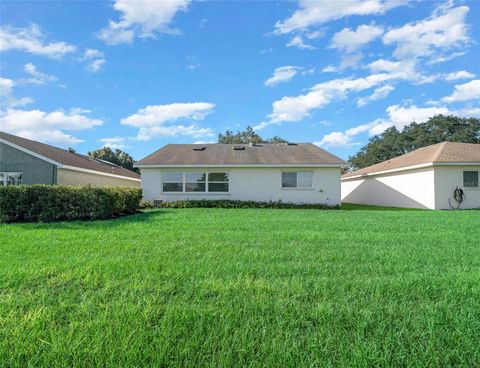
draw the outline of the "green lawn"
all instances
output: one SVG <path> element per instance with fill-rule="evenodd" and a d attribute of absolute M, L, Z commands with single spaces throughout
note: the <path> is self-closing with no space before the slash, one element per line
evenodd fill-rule
<path fill-rule="evenodd" d="M 265 367 L 389 366 L 395 367 L 480 366 L 480 211 L 461 211 L 457 212 L 366 210 L 244 210 L 202 209 L 160 210 L 109 221 L 42 224 L 0 225 L 0 366 L 5 367 L 149 367 L 181 366 L 186 367 L 218 366 Z"/>

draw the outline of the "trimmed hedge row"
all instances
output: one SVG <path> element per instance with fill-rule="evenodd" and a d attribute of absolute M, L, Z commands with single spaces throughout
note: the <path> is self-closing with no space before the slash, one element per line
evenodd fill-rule
<path fill-rule="evenodd" d="M 304 203 L 298 204 L 279 201 L 272 201 L 264 202 L 252 201 L 230 200 L 177 200 L 175 201 L 169 201 L 161 202 L 160 207 L 163 208 L 262 208 L 285 209 L 340 209 L 338 205 L 334 206 L 325 204 L 315 203 Z"/>
<path fill-rule="evenodd" d="M 128 213 L 133 213 L 138 209 L 142 195 L 141 189 L 135 188 L 113 187 L 67 186 L 27 185 L 0 187 L 0 222 L 33 222 L 38 221 L 42 222 L 84 219 L 105 219 Z"/>

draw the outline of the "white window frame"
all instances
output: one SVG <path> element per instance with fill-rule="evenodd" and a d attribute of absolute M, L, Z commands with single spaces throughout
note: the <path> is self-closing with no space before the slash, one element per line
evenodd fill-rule
<path fill-rule="evenodd" d="M 463 170 L 462 176 L 463 184 L 463 188 L 468 189 L 479 189 L 480 187 L 480 171 L 476 170 Z M 465 183 L 465 173 L 468 172 L 476 172 L 477 174 L 477 186 L 466 186 Z"/>
<path fill-rule="evenodd" d="M 287 190 L 306 189 L 313 189 L 313 178 L 314 172 L 312 171 L 307 170 L 304 170 L 300 171 L 282 171 L 281 174 L 281 186 L 282 190 Z M 283 186 L 283 174 L 286 173 L 295 173 L 296 175 L 296 183 L 297 185 L 294 187 L 289 187 Z M 301 173 L 311 173 L 311 185 L 306 187 L 299 187 L 298 185 L 298 174 Z"/>
<path fill-rule="evenodd" d="M 20 174 L 22 177 L 20 181 L 20 183 L 18 183 L 18 178 L 15 184 L 12 185 L 21 185 L 23 181 L 23 172 L 16 172 L 10 171 L 8 172 L 0 172 L 0 175 L 3 175 L 3 186 L 8 186 L 7 183 L 7 177 L 12 174 L 16 174 L 16 175 Z"/>
<path fill-rule="evenodd" d="M 186 172 L 176 171 L 162 171 L 161 182 L 161 192 L 171 194 L 230 194 L 230 171 L 190 171 Z M 186 174 L 189 173 L 205 174 L 205 191 L 202 192 L 198 191 L 186 191 Z M 163 191 L 163 185 L 165 182 L 164 177 L 164 173 L 182 173 L 182 191 Z M 228 190 L 224 192 L 224 191 L 208 191 L 209 185 L 209 174 L 214 174 L 216 173 L 221 173 L 226 175 L 228 179 L 227 181 L 210 181 L 210 183 L 228 183 Z M 174 182 L 168 181 L 166 183 L 172 183 Z M 187 183 L 193 183 L 192 181 Z"/>

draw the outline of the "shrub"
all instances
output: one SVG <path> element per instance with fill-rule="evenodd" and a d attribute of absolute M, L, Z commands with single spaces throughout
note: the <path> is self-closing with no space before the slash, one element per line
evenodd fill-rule
<path fill-rule="evenodd" d="M 27 185 L 13 186 L 0 187 L 0 222 L 18 222 L 23 221 L 27 222 L 36 221 L 47 222 L 51 221 L 85 219 L 103 219 L 134 212 L 138 209 L 142 195 L 141 189 L 135 188 L 111 187 L 67 186 Z"/>
<path fill-rule="evenodd" d="M 179 200 L 175 201 L 169 201 L 161 202 L 160 207 L 165 208 L 264 208 L 287 209 L 295 208 L 298 209 L 340 209 L 338 205 L 334 206 L 320 203 L 303 203 L 299 204 L 279 201 L 271 201 L 265 202 L 251 201 L 229 200 Z"/>

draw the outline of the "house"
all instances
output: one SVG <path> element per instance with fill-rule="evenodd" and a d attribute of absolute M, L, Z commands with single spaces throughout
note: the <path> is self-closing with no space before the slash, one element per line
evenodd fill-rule
<path fill-rule="evenodd" d="M 136 173 L 108 162 L 38 142 L 2 132 L 0 132 L 0 186 L 5 185 L 31 184 L 113 186 L 140 187 L 140 176 Z"/>
<path fill-rule="evenodd" d="M 464 208 L 465 209 L 480 208 L 480 192 L 479 183 L 480 161 L 480 144 L 470 144 L 447 142 L 441 143 L 421 148 L 393 159 L 352 172 L 342 176 L 342 201 L 348 203 L 411 208 L 436 209 Z M 454 192 L 457 188 L 461 189 L 464 195 L 463 202 L 459 204 L 454 198 Z"/>
<path fill-rule="evenodd" d="M 295 203 L 319 203 L 338 206 L 341 202 L 340 193 L 340 182 L 341 168 L 346 162 L 312 144 L 282 144 L 169 144 L 138 162 L 135 166 L 141 169 L 142 184 L 144 199 L 169 201 L 184 199 L 219 199 L 269 201 L 279 201 Z"/>

